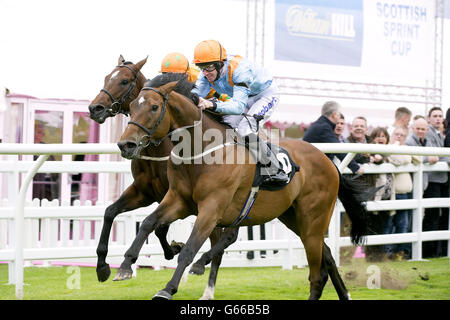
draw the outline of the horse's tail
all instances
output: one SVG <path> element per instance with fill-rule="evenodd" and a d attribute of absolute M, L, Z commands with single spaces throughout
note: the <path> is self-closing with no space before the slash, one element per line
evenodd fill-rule
<path fill-rule="evenodd" d="M 350 233 L 351 241 L 355 246 L 364 242 L 364 235 L 367 235 L 368 231 L 368 213 L 366 207 L 366 201 L 372 199 L 378 188 L 368 188 L 366 184 L 357 179 L 352 179 L 343 175 L 339 171 L 339 178 L 340 182 L 339 186 L 338 195 L 339 199 L 342 203 L 352 223 Z"/>

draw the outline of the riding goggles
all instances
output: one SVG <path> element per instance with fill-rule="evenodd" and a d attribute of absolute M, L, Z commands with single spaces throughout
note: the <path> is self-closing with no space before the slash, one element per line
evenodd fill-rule
<path fill-rule="evenodd" d="M 215 64 L 210 64 L 206 65 L 199 66 L 199 67 L 203 72 L 208 71 L 206 72 L 211 72 L 215 70 L 216 70 L 216 68 Z"/>

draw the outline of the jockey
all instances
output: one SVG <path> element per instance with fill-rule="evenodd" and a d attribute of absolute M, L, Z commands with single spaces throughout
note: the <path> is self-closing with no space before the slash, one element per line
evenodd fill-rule
<path fill-rule="evenodd" d="M 160 73 L 167 73 L 169 72 L 174 73 L 186 73 L 188 76 L 188 81 L 196 83 L 199 74 L 201 70 L 195 66 L 190 66 L 187 58 L 182 54 L 178 52 L 174 52 L 166 55 L 163 59 L 161 63 L 161 68 Z M 212 88 L 206 97 L 207 99 L 215 97 L 221 101 L 225 101 L 231 99 L 225 94 L 220 95 Z"/>
<path fill-rule="evenodd" d="M 279 101 L 279 90 L 272 77 L 265 68 L 254 66 L 249 60 L 237 55 L 227 55 L 225 48 L 216 40 L 207 40 L 199 43 L 194 49 L 194 62 L 202 71 L 192 92 L 199 97 L 195 102 L 203 109 L 209 108 L 216 112 L 224 115 L 224 121 L 237 131 L 238 135 L 249 140 L 249 150 L 258 161 L 265 166 L 266 170 L 262 172 L 265 176 L 265 181 L 279 183 L 287 183 L 289 179 L 275 155 L 263 140 L 257 137 L 258 124 L 254 117 L 244 117 L 243 113 L 251 115 L 258 115 L 263 117 L 259 123 L 260 127 L 270 118 Z M 208 100 L 207 96 L 212 88 L 219 94 L 225 94 L 230 98 L 225 101 L 221 101 L 213 98 Z"/>
<path fill-rule="evenodd" d="M 177 52 L 173 52 L 166 55 L 163 59 L 161 63 L 161 68 L 160 73 L 167 73 L 169 72 L 174 73 L 186 73 L 188 76 L 188 81 L 192 82 L 196 82 L 199 72 L 198 68 L 193 67 L 189 65 L 188 59 L 182 54 Z"/>

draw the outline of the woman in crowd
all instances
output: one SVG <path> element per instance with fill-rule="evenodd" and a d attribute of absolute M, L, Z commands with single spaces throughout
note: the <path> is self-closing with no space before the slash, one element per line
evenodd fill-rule
<path fill-rule="evenodd" d="M 392 212 L 386 224 L 384 233 L 388 234 L 397 233 L 403 233 L 410 232 L 410 222 L 412 214 L 412 210 L 408 209 L 401 209 Z M 413 183 L 411 175 L 409 172 L 394 173 L 394 184 L 395 199 L 398 200 L 411 199 L 412 195 Z M 388 245 L 385 248 L 389 258 L 393 260 L 400 260 L 410 258 L 411 250 L 411 244 L 401 243 L 400 244 Z M 422 156 L 400 155 L 391 155 L 387 157 L 389 162 L 397 166 L 411 164 L 418 164 L 422 162 Z M 402 127 L 396 127 L 391 137 L 391 143 L 400 146 L 404 145 L 408 133 L 406 129 Z"/>

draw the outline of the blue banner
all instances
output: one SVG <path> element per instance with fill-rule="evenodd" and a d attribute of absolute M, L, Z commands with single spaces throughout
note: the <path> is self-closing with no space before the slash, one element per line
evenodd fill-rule
<path fill-rule="evenodd" d="M 280 60 L 324 64 L 355 66 L 361 66 L 363 31 L 363 0 L 276 0 L 275 15 L 275 60 Z"/>

